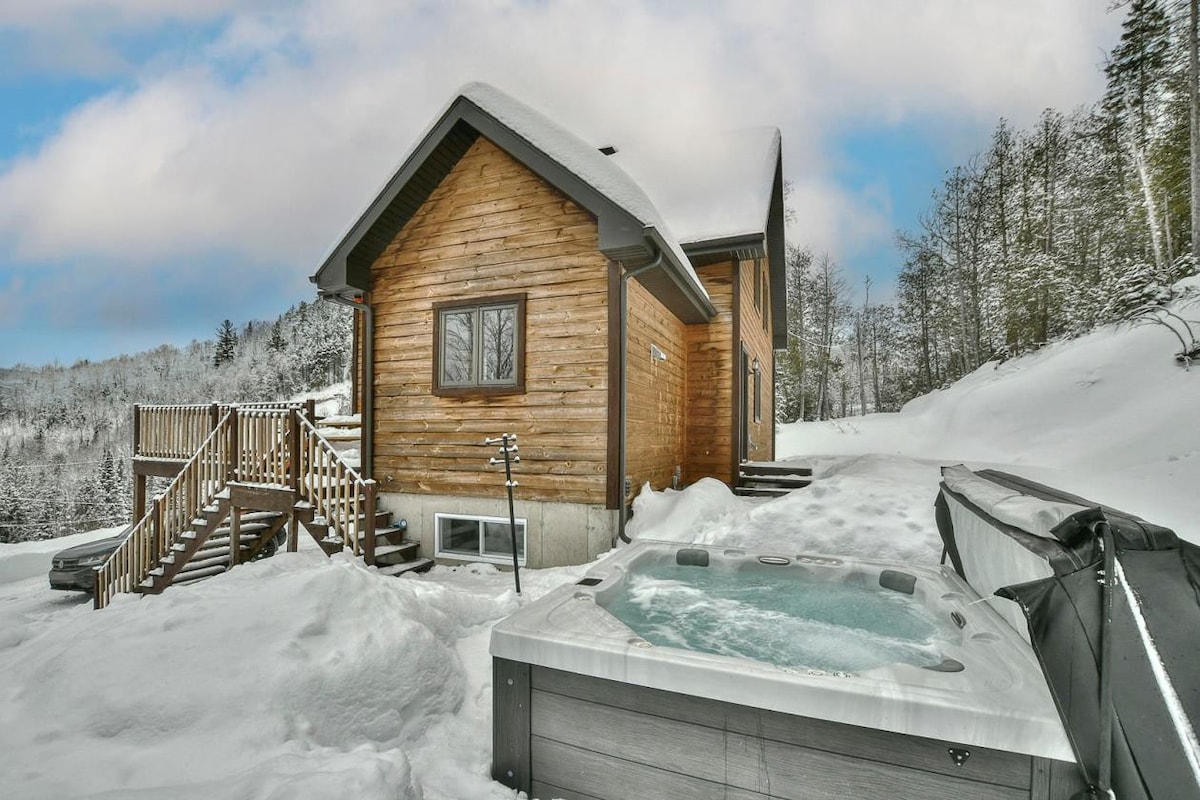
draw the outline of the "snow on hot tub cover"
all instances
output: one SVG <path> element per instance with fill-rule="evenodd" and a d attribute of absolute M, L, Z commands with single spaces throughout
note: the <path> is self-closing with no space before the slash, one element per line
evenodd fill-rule
<path fill-rule="evenodd" d="M 1104 519 L 1114 531 L 1117 583 L 1110 633 L 1115 644 L 1111 678 L 1113 695 L 1112 784 L 1119 800 L 1200 799 L 1200 746 L 1196 737 L 1200 715 L 1200 671 L 1195 663 L 1200 650 L 1200 548 L 1177 538 L 1173 532 L 1130 515 L 1004 472 L 985 470 L 976 473 L 960 466 L 945 468 L 935 510 L 946 553 L 957 571 L 983 595 L 992 592 L 1016 602 L 1026 623 L 1025 633 L 1036 651 L 1085 778 L 1094 785 L 1100 758 L 1100 648 L 1102 625 L 1102 553 L 1092 522 Z M 1019 579 L 1004 586 L 1003 577 Z"/>

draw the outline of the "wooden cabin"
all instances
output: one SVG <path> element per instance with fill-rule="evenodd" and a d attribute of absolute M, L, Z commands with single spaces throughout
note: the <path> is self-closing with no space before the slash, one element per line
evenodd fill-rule
<path fill-rule="evenodd" d="M 380 506 L 407 520 L 409 536 L 441 561 L 509 561 L 505 470 L 488 464 L 497 449 L 483 446 L 484 438 L 516 433 L 521 461 L 514 467 L 521 559 L 532 568 L 581 563 L 610 548 L 625 525 L 621 513 L 645 484 L 659 490 L 709 477 L 734 485 L 742 462 L 774 458 L 773 351 L 785 346 L 783 181 L 778 130 L 759 129 L 695 140 L 682 133 L 668 155 L 639 152 L 634 143 L 589 142 L 493 87 L 475 83 L 462 88 L 312 278 L 322 297 L 355 308 L 355 400 L 363 420 L 362 470 L 378 483 Z"/>

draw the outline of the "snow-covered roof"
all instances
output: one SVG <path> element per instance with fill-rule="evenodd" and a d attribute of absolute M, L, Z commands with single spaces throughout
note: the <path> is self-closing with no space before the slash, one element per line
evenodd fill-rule
<path fill-rule="evenodd" d="M 776 167 L 779 157 L 781 140 L 780 131 L 772 126 L 729 131 L 681 136 L 672 148 L 653 152 L 634 143 L 620 147 L 611 158 L 643 187 L 683 245 L 728 238 L 766 234 Z"/>
<path fill-rule="evenodd" d="M 322 292 L 347 294 L 368 289 L 370 265 L 479 134 L 485 137 L 597 216 L 601 251 L 634 269 L 662 253 L 664 268 L 646 273 L 638 279 L 685 323 L 710 320 L 716 311 L 686 252 L 700 252 L 709 257 L 726 245 L 738 258 L 762 254 L 771 227 L 771 277 L 776 303 L 772 313 L 778 347 L 786 318 L 783 296 L 782 205 L 778 130 L 767 128 L 704 137 L 685 135 L 658 153 L 629 144 L 611 156 L 541 113 L 488 84 L 471 83 L 464 86 L 407 155 L 403 163 L 312 278 Z"/>

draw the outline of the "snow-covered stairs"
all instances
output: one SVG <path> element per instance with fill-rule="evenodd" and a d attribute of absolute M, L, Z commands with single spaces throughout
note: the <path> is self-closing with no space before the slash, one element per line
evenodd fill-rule
<path fill-rule="evenodd" d="M 417 573 L 429 570 L 434 564 L 433 559 L 419 556 L 419 544 L 406 538 L 407 524 L 404 520 L 394 523 L 392 512 L 375 509 L 375 541 L 374 564 L 382 574 L 396 576 L 409 572 Z M 312 508 L 306 503 L 299 503 L 296 508 L 297 516 L 303 526 L 327 554 L 340 552 L 346 544 L 335 534 L 329 521 L 315 516 Z M 361 515 L 358 524 L 354 526 L 358 533 L 358 552 L 366 554 L 365 534 Z"/>
<path fill-rule="evenodd" d="M 813 479 L 811 468 L 787 462 L 743 462 L 739 469 L 738 484 L 734 491 L 736 495 L 744 496 L 767 497 L 782 496 L 794 490 L 810 485 Z"/>
<path fill-rule="evenodd" d="M 234 562 L 232 551 L 233 532 L 230 520 L 230 505 L 228 491 L 218 495 L 214 502 L 204 509 L 203 515 L 192 520 L 192 529 L 184 532 L 136 590 L 143 593 L 156 594 L 173 585 L 190 582 L 225 572 Z M 237 563 L 252 560 L 269 547 L 274 547 L 273 540 L 286 522 L 288 515 L 276 512 L 248 512 L 241 515 L 239 522 Z"/>

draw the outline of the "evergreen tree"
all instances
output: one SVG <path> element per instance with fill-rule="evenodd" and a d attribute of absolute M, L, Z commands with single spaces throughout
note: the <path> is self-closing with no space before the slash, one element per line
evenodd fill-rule
<path fill-rule="evenodd" d="M 235 330 L 230 320 L 226 319 L 217 330 L 217 340 L 214 357 L 214 366 L 218 367 L 225 363 L 233 361 L 237 350 L 238 338 Z"/>

